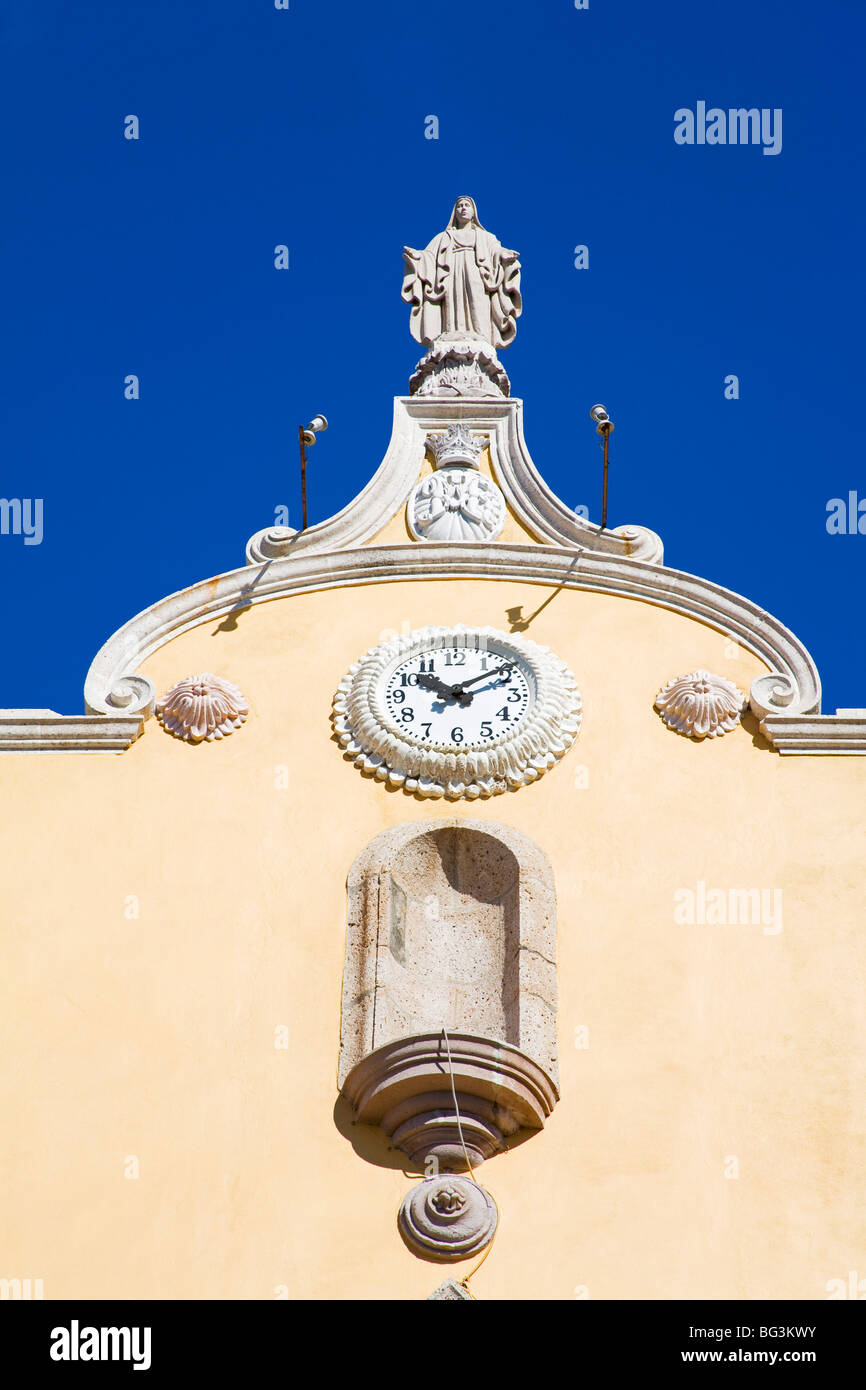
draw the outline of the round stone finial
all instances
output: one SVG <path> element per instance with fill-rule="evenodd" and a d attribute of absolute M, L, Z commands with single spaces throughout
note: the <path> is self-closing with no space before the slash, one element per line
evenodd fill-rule
<path fill-rule="evenodd" d="M 493 1238 L 498 1222 L 498 1213 L 495 1202 L 488 1192 L 473 1179 L 446 1173 L 440 1177 L 428 1179 L 414 1187 L 404 1198 L 398 1217 L 399 1230 L 407 1247 L 418 1256 L 438 1262 L 454 1262 L 470 1258 L 484 1250 Z"/>

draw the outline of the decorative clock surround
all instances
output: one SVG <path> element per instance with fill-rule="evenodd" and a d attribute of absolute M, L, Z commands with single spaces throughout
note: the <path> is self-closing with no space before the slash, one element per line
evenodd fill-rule
<path fill-rule="evenodd" d="M 249 713 L 249 707 L 240 690 L 229 681 L 209 673 L 187 677 L 169 690 L 156 704 L 156 714 L 165 731 L 182 740 L 193 743 L 220 739 L 228 736 L 241 726 Z"/>
<path fill-rule="evenodd" d="M 404 634 L 369 650 L 348 672 L 335 695 L 332 718 L 338 741 L 361 771 L 421 797 L 486 798 L 536 781 L 563 756 L 579 733 L 582 700 L 573 674 L 548 648 L 491 627 L 475 628 L 459 624 L 448 627 L 427 627 Z"/>
<path fill-rule="evenodd" d="M 722 676 L 700 669 L 671 681 L 659 691 L 655 703 L 665 724 L 674 731 L 697 740 L 723 735 L 737 726 L 748 703 L 747 697 L 733 682 Z"/>

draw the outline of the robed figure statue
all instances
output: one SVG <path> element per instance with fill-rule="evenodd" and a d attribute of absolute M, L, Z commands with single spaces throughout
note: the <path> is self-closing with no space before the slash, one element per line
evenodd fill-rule
<path fill-rule="evenodd" d="M 518 253 L 502 247 L 499 241 L 480 224 L 473 198 L 464 196 L 457 199 L 447 228 L 433 239 L 423 251 L 404 247 L 405 273 L 401 297 L 412 305 L 409 330 L 418 343 L 429 346 L 442 335 L 468 334 L 480 337 L 497 349 L 509 346 L 516 334 L 516 320 L 522 310 Z"/>

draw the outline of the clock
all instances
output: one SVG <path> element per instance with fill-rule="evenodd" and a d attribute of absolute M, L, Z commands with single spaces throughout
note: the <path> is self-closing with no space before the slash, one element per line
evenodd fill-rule
<path fill-rule="evenodd" d="M 332 718 L 336 735 L 346 754 L 362 772 L 416 795 L 452 799 L 486 797 L 519 788 L 537 779 L 563 756 L 578 735 L 582 702 L 573 674 L 548 648 L 493 628 L 456 625 L 449 627 L 427 627 L 400 635 L 371 649 L 347 672 L 335 696 Z"/>

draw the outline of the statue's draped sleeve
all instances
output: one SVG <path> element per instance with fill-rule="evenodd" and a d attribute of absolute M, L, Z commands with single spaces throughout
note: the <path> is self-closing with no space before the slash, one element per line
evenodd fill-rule
<path fill-rule="evenodd" d="M 441 233 L 429 243 L 426 249 L 417 251 L 407 247 L 404 251 L 405 270 L 401 297 L 412 306 L 410 314 L 410 331 L 418 344 L 430 344 L 442 333 L 442 315 L 441 306 L 445 291 L 443 278 L 449 267 L 442 249 L 448 250 L 448 238 L 445 233 Z"/>
<path fill-rule="evenodd" d="M 516 336 L 516 320 L 522 312 L 522 300 L 520 290 L 520 268 L 517 253 L 503 248 L 497 238 L 484 229 L 478 229 L 476 236 L 476 261 L 486 290 L 490 298 L 492 337 L 493 347 L 500 348 L 508 346 Z"/>

